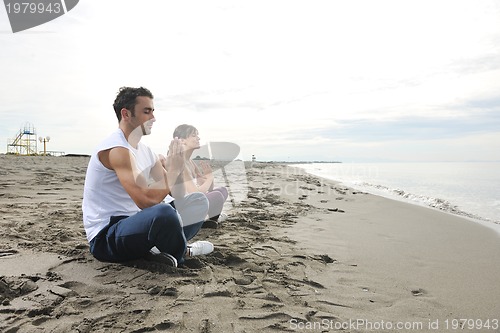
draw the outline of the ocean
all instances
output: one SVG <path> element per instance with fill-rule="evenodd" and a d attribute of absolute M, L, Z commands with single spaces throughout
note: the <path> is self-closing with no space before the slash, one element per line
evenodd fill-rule
<path fill-rule="evenodd" d="M 454 162 L 444 163 L 321 163 L 299 164 L 293 165 L 303 169 L 310 174 L 337 181 L 345 185 L 365 192 L 415 204 L 426 206 L 469 218 L 491 227 L 498 231 L 500 226 L 500 163 L 496 162 L 477 163 L 473 162 L 458 163 Z"/>

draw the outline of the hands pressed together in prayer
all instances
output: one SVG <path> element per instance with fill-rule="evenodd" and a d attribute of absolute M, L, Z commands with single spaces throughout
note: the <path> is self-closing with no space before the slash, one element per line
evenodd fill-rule
<path fill-rule="evenodd" d="M 180 174 L 184 170 L 186 161 L 184 154 L 185 151 L 184 146 L 178 138 L 175 138 L 170 142 L 166 157 L 161 154 L 157 155 L 163 167 L 169 172 L 171 171 Z"/>
<path fill-rule="evenodd" d="M 200 186 L 206 182 L 208 182 L 211 184 L 214 180 L 213 174 L 212 173 L 212 169 L 209 163 L 203 160 L 200 164 L 201 170 L 201 174 L 197 174 L 197 181 Z"/>

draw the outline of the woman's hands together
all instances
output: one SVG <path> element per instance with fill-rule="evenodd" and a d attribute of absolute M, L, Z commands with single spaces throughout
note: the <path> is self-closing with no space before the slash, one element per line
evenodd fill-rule
<path fill-rule="evenodd" d="M 198 183 L 201 185 L 208 181 L 211 185 L 214 179 L 212 172 L 213 172 L 211 167 L 209 163 L 205 161 L 201 161 L 203 162 L 200 162 L 201 172 L 202 174 L 197 176 Z"/>

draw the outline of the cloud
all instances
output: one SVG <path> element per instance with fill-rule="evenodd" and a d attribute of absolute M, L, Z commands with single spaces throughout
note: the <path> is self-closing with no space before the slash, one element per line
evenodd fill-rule
<path fill-rule="evenodd" d="M 484 98 L 480 98 L 467 101 L 461 105 L 454 106 L 458 109 L 465 109 L 478 110 L 476 109 L 491 111 L 495 111 L 496 115 L 500 115 L 500 94 L 499 96 L 495 96 Z M 500 126 L 499 129 L 500 131 Z"/>
<path fill-rule="evenodd" d="M 461 59 L 456 60 L 451 63 L 446 70 L 462 75 L 479 73 L 482 72 L 496 71 L 500 69 L 500 49 L 493 53 L 478 56 L 473 58 Z"/>
<path fill-rule="evenodd" d="M 148 140 L 159 152 L 164 151 L 173 130 L 180 123 L 190 123 L 199 128 L 202 139 L 206 141 L 230 141 L 239 144 L 244 152 L 255 152 L 261 156 L 281 156 L 300 159 L 331 156 L 333 150 L 344 156 L 377 156 L 392 146 L 394 156 L 406 156 L 408 149 L 395 143 L 413 141 L 415 149 L 426 144 L 440 156 L 438 141 L 449 140 L 449 145 L 463 143 L 462 138 L 491 138 L 499 124 L 497 93 L 500 89 L 500 9 L 495 1 L 390 1 L 314 1 L 236 2 L 226 1 L 185 3 L 144 0 L 139 7 L 136 1 L 110 0 L 105 2 L 83 1 L 65 16 L 36 28 L 30 33 L 0 34 L 1 109 L 0 140 L 12 136 L 25 121 L 31 121 L 43 134 L 52 136 L 51 147 L 69 152 L 90 153 L 100 137 L 89 133 L 105 134 L 117 125 L 111 105 L 118 88 L 125 85 L 147 87 L 154 93 L 157 121 L 152 135 Z M 467 148 L 478 152 L 471 143 Z"/>
<path fill-rule="evenodd" d="M 402 117 L 397 119 L 379 120 L 370 119 L 342 120 L 337 122 L 337 125 L 331 128 L 323 128 L 307 132 L 318 137 L 339 140 L 347 140 L 355 142 L 368 142 L 372 141 L 376 142 L 396 140 L 404 141 L 411 140 L 417 140 L 426 141 L 440 139 L 458 138 L 475 134 L 498 133 L 500 128 L 500 114 L 496 111 L 481 111 L 474 115 L 451 117 L 420 117 L 416 116 Z"/>

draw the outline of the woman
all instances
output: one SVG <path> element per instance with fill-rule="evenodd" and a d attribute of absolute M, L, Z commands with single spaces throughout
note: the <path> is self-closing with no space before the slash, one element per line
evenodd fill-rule
<path fill-rule="evenodd" d="M 217 228 L 217 222 L 221 222 L 226 218 L 222 212 L 223 206 L 228 197 L 228 190 L 224 187 L 220 187 L 214 188 L 214 179 L 211 168 L 209 163 L 205 161 L 201 161 L 200 166 L 197 166 L 191 158 L 192 154 L 195 150 L 200 148 L 200 139 L 198 135 L 198 130 L 192 125 L 183 124 L 178 126 L 174 131 L 173 137 L 179 139 L 183 145 L 186 162 L 185 166 L 184 177 L 186 184 L 185 188 L 187 193 L 200 192 L 205 193 L 209 203 L 208 220 L 204 222 L 204 227 Z"/>

